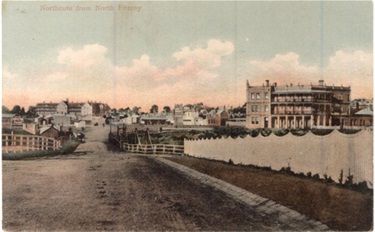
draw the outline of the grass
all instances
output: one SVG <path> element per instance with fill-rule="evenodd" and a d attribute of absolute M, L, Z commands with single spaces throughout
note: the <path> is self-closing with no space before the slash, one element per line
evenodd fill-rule
<path fill-rule="evenodd" d="M 326 183 L 309 178 L 292 175 L 285 172 L 280 172 L 248 166 L 241 166 L 233 165 L 220 161 L 215 161 L 184 156 L 167 158 L 170 160 L 222 180 L 279 203 L 326 224 L 331 228 L 335 230 L 350 231 L 363 231 L 372 229 L 373 215 L 373 198 L 372 191 L 367 191 L 361 192 L 337 186 L 336 184 Z"/>
<path fill-rule="evenodd" d="M 34 151 L 30 151 L 15 153 L 3 153 L 2 155 L 2 159 L 5 160 L 18 160 L 41 157 L 50 156 L 73 153 L 78 146 L 79 146 L 80 142 L 76 141 L 68 141 L 58 150 L 48 150 Z"/>

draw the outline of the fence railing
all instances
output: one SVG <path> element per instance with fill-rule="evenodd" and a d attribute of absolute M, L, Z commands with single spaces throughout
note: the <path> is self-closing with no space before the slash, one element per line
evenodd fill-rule
<path fill-rule="evenodd" d="M 12 153 L 29 151 L 50 150 L 57 150 L 61 147 L 61 142 L 52 138 L 45 137 L 41 136 L 30 135 L 10 134 L 2 134 L 2 152 L 7 153 Z"/>
<path fill-rule="evenodd" d="M 129 144 L 122 141 L 120 143 L 120 148 L 125 151 L 128 152 L 146 154 L 169 154 L 180 155 L 184 154 L 184 146 L 182 145 L 178 145 L 158 144 Z"/>

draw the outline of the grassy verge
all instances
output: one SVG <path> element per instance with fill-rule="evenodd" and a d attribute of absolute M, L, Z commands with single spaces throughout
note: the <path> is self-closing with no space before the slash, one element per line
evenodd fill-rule
<path fill-rule="evenodd" d="M 279 203 L 324 223 L 334 230 L 357 231 L 367 231 L 372 229 L 373 217 L 373 200 L 372 191 L 360 192 L 339 187 L 333 184 L 325 183 L 306 178 L 296 176 L 285 173 L 245 166 L 240 166 L 232 165 L 219 161 L 214 161 L 184 156 L 167 158 L 170 160 L 222 180 Z"/>
<path fill-rule="evenodd" d="M 5 160 L 20 160 L 24 159 L 33 158 L 56 155 L 67 154 L 73 153 L 80 143 L 81 142 L 75 141 L 69 141 L 64 144 L 59 150 L 49 150 L 35 151 L 31 151 L 15 153 L 3 153 L 2 155 L 2 159 Z"/>

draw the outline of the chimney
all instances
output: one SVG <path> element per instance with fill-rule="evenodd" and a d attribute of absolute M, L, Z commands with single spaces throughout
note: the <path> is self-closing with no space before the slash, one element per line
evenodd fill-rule
<path fill-rule="evenodd" d="M 324 80 L 319 80 L 319 86 L 323 86 L 324 82 Z"/>
<path fill-rule="evenodd" d="M 277 82 L 274 82 L 274 86 L 277 87 Z"/>
<path fill-rule="evenodd" d="M 266 86 L 269 87 L 269 80 L 265 80 L 266 82 Z"/>

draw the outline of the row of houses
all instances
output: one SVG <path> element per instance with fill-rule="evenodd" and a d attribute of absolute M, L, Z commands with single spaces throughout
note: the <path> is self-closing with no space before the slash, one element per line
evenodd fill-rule
<path fill-rule="evenodd" d="M 333 128 L 339 127 L 343 128 L 366 127 L 373 127 L 373 116 L 372 101 L 365 104 L 365 99 L 358 99 L 352 102 L 350 101 L 351 88 L 342 86 L 327 86 L 322 79 L 317 85 L 310 84 L 308 85 L 293 84 L 278 86 L 276 82 L 272 84 L 266 79 L 266 83 L 260 86 L 251 86 L 247 81 L 247 98 L 246 121 L 246 127 L 251 128 Z"/>
<path fill-rule="evenodd" d="M 149 113 L 140 115 L 136 114 L 122 114 L 112 115 L 106 119 L 109 121 L 122 123 L 127 124 L 133 124 L 156 125 L 163 125 L 186 126 L 226 126 L 228 121 L 232 119 L 228 112 L 228 111 L 223 108 L 213 109 L 209 111 L 202 109 L 201 110 L 190 107 L 183 106 L 178 104 L 171 112 Z M 242 126 L 245 125 L 243 120 Z"/>
<path fill-rule="evenodd" d="M 48 103 L 42 102 L 44 103 L 38 103 L 34 106 L 31 106 L 30 109 L 32 111 L 37 115 L 42 116 L 53 115 L 57 114 L 64 115 L 73 115 L 81 118 L 86 121 L 90 121 L 93 116 L 97 116 L 96 117 L 109 115 L 111 110 L 108 104 L 104 103 L 92 102 L 71 102 L 67 99 L 58 103 L 51 103 L 53 102 Z"/>

